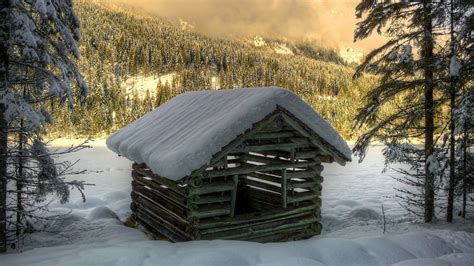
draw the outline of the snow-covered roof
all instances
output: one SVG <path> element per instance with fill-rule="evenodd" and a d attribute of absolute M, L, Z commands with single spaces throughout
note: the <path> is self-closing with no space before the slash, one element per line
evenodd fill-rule
<path fill-rule="evenodd" d="M 324 140 L 348 160 L 351 158 L 351 150 L 333 127 L 329 124 L 307 104 L 296 95 L 285 89 L 272 87 L 270 88 L 252 88 L 209 91 L 196 91 L 184 93 L 179 95 L 125 127 L 117 131 L 107 139 L 107 147 L 118 154 L 138 163 L 146 163 L 155 174 L 177 181 L 189 175 L 195 170 L 209 163 L 215 154 L 237 137 L 280 107 L 287 111 Z"/>

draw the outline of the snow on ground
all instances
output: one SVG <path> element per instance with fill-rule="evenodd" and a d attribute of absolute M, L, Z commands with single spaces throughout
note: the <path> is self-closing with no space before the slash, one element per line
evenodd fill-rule
<path fill-rule="evenodd" d="M 142 75 L 133 76 L 129 78 L 121 84 L 125 89 L 127 94 L 132 94 L 135 90 L 140 97 L 145 97 L 147 90 L 151 95 L 155 95 L 158 84 L 163 85 L 172 85 L 177 76 L 177 73 L 173 72 L 167 74 L 157 75 L 150 75 L 146 76 Z"/>
<path fill-rule="evenodd" d="M 265 244 L 237 241 L 196 241 L 176 244 L 151 240 L 141 231 L 123 226 L 123 222 L 129 214 L 130 194 L 130 176 L 131 162 L 112 153 L 105 147 L 104 140 L 92 142 L 93 148 L 62 158 L 72 160 L 80 158 L 77 169 L 87 169 L 86 173 L 72 178 L 96 184 L 86 189 L 87 201 L 83 204 L 78 193 L 73 193 L 70 203 L 63 205 L 55 203 L 51 206 L 54 212 L 71 212 L 66 219 L 50 224 L 47 232 L 30 234 L 26 240 L 23 252 L 0 255 L 0 266 L 29 265 L 207 265 L 391 265 L 472 265 L 474 260 L 474 228 L 472 221 L 464 222 L 458 219 L 451 226 L 441 222 L 432 225 L 414 224 L 404 210 L 390 198 L 395 194 L 392 187 L 398 185 L 390 176 L 394 173 L 381 174 L 383 160 L 380 147 L 372 147 L 364 163 L 351 162 L 344 167 L 335 164 L 325 165 L 322 202 L 323 234 L 307 240 L 283 243 L 269 243 Z M 387 218 L 387 232 L 382 234 L 381 206 L 383 202 Z M 65 146 L 63 141 L 54 144 Z"/>

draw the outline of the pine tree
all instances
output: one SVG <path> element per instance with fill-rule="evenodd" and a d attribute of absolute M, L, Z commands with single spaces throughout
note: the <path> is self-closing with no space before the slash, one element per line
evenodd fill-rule
<path fill-rule="evenodd" d="M 42 139 L 43 127 L 46 123 L 51 122 L 51 116 L 46 110 L 46 105 L 54 98 L 58 98 L 62 102 L 67 103 L 70 108 L 74 107 L 73 98 L 76 93 L 71 85 L 75 84 L 79 88 L 78 95 L 85 96 L 87 92 L 87 87 L 76 67 L 75 60 L 79 55 L 76 43 L 79 37 L 79 22 L 73 11 L 72 0 L 18 0 L 14 1 L 0 0 L 0 124 L 1 128 L 0 139 L 0 252 L 5 251 L 7 241 L 18 238 L 24 230 L 25 219 L 33 217 L 33 212 L 39 208 L 35 203 L 43 201 L 46 194 L 55 193 L 62 201 L 67 200 L 70 186 L 83 187 L 80 182 L 65 182 L 60 173 L 68 169 L 67 165 L 61 170 L 55 162 Z M 7 193 L 16 194 L 16 202 L 7 202 Z M 10 220 L 6 212 L 21 213 Z M 9 225 L 13 225 L 14 237 L 8 236 Z M 12 191 L 6 184 L 11 182 L 17 184 Z M 16 143 L 10 136 L 18 136 Z"/>
<path fill-rule="evenodd" d="M 357 117 L 357 126 L 370 128 L 358 139 L 353 152 L 363 160 L 371 139 L 378 139 L 386 145 L 384 152 L 387 165 L 394 162 L 409 164 L 411 170 L 397 169 L 404 175 L 399 180 L 418 189 L 417 193 L 404 189 L 399 189 L 405 196 L 400 196 L 406 203 L 409 210 L 424 217 L 424 222 L 430 222 L 434 215 L 434 206 L 436 182 L 435 176 L 442 172 L 442 165 L 435 147 L 434 135 L 435 131 L 434 117 L 438 103 L 434 93 L 438 80 L 435 74 L 437 58 L 434 47 L 445 19 L 442 3 L 428 0 L 416 1 L 387 1 L 363 0 L 356 8 L 356 15 L 360 18 L 366 14 L 365 19 L 358 23 L 355 33 L 355 40 L 360 40 L 369 36 L 373 31 L 384 32 L 390 39 L 387 43 L 368 54 L 365 60 L 357 69 L 355 77 L 359 77 L 363 71 L 369 71 L 382 76 L 380 85 L 371 90 L 367 96 L 367 103 L 360 111 Z M 417 148 L 412 141 L 415 137 L 424 139 L 423 149 Z M 424 209 L 422 213 L 417 212 L 416 208 Z"/>

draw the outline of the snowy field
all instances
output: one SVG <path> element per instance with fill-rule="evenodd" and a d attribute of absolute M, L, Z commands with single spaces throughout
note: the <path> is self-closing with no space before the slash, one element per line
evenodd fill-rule
<path fill-rule="evenodd" d="M 131 162 L 112 153 L 105 146 L 104 140 L 92 142 L 92 148 L 62 158 L 70 160 L 82 159 L 77 165 L 77 169 L 87 169 L 84 174 L 72 178 L 96 184 L 86 188 L 87 201 L 83 204 L 79 193 L 73 193 L 70 203 L 62 205 L 53 202 L 52 210 L 58 213 L 69 213 L 66 219 L 50 224 L 46 232 L 30 234 L 25 241 L 23 252 L 0 255 L 0 265 L 10 266 L 21 265 L 226 265 L 387 265 L 474 265 L 474 225 L 472 219 L 467 222 L 456 217 L 452 225 L 440 221 L 432 225 L 417 224 L 393 198 L 395 193 L 393 187 L 399 185 L 391 178 L 395 172 L 382 173 L 383 159 L 380 146 L 373 146 L 363 164 L 353 162 L 343 167 L 334 164 L 325 165 L 322 202 L 323 234 L 304 241 L 264 244 L 236 241 L 198 241 L 175 244 L 162 241 L 151 241 L 142 231 L 122 226 L 129 213 L 130 195 L 130 176 Z M 383 234 L 382 203 L 386 213 L 387 231 Z M 63 141 L 55 145 L 65 145 Z"/>

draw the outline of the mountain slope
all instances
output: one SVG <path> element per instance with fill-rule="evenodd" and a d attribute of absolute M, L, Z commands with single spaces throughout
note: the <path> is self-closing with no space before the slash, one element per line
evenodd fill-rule
<path fill-rule="evenodd" d="M 52 133 L 90 133 L 94 134 L 109 133 L 129 123 L 173 96 L 185 91 L 207 89 L 245 87 L 278 86 L 287 88 L 295 92 L 316 109 L 327 120 L 347 138 L 351 132 L 350 128 L 355 112 L 362 102 L 362 96 L 369 87 L 373 85 L 375 79 L 363 78 L 356 81 L 352 80 L 353 69 L 342 64 L 312 59 L 301 52 L 294 55 L 282 54 L 245 42 L 212 38 L 190 32 L 159 19 L 135 14 L 121 10 L 111 9 L 94 2 L 79 0 L 76 4 L 76 11 L 82 23 L 82 38 L 80 44 L 82 58 L 79 63 L 81 68 L 90 87 L 90 98 L 76 109 L 71 120 L 67 115 L 65 107 L 54 105 L 53 112 L 58 122 L 52 129 Z M 159 78 L 165 75 L 171 75 L 166 84 L 156 81 L 156 89 L 152 85 L 141 91 L 126 88 L 127 80 L 150 76 Z M 331 55 L 329 50 L 326 58 L 331 61 Z"/>

